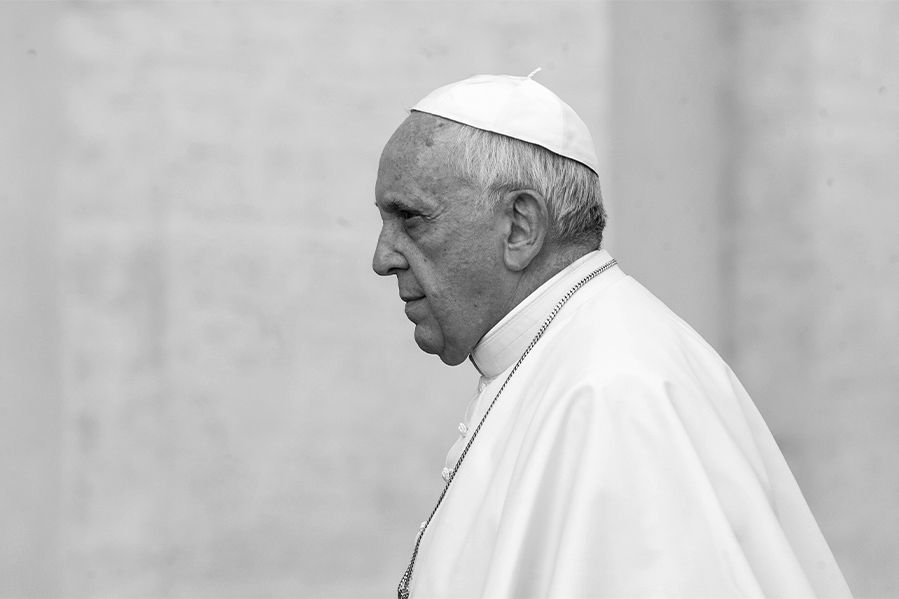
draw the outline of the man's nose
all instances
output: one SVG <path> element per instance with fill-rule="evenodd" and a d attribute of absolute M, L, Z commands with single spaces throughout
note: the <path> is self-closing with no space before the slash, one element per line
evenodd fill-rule
<path fill-rule="evenodd" d="M 408 268 L 408 264 L 403 256 L 394 246 L 391 242 L 386 228 L 382 228 L 377 243 L 373 256 L 372 267 L 375 273 L 382 276 L 387 276 Z"/>

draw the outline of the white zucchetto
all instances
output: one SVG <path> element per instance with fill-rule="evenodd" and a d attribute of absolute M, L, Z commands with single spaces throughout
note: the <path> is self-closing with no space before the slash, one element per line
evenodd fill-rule
<path fill-rule="evenodd" d="M 478 75 L 438 88 L 417 103 L 411 110 L 428 113 L 480 129 L 493 132 L 540 146 L 557 154 L 582 163 L 598 174 L 599 170 L 594 144 L 587 126 L 571 107 L 550 90 L 532 79 L 533 73 L 527 77 L 499 75 Z"/>

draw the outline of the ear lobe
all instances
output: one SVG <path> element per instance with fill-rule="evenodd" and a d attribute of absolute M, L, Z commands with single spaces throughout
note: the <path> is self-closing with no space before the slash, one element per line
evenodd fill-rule
<path fill-rule="evenodd" d="M 504 258 L 507 268 L 515 272 L 525 270 L 542 250 L 548 231 L 548 212 L 545 200 L 542 195 L 533 190 L 516 190 L 506 195 L 504 201 L 509 222 L 508 234 L 505 241 Z"/>

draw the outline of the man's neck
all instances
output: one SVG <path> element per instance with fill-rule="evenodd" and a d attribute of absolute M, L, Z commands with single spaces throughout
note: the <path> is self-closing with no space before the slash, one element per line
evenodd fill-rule
<path fill-rule="evenodd" d="M 582 245 L 568 245 L 563 247 L 559 246 L 546 247 L 521 274 L 504 308 L 503 316 L 509 312 L 541 286 L 557 274 L 582 257 L 598 248 L 592 248 Z"/>

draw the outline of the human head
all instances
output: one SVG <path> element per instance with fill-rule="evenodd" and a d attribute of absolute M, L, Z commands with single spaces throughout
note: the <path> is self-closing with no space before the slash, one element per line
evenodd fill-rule
<path fill-rule="evenodd" d="M 373 259 L 373 268 L 379 275 L 397 275 L 400 296 L 406 301 L 406 315 L 416 324 L 415 339 L 425 352 L 438 354 L 448 365 L 463 362 L 483 335 L 530 292 L 577 257 L 600 246 L 604 219 L 598 177 L 591 168 L 536 145 L 461 124 L 438 116 L 414 110 L 385 146 L 379 168 L 375 199 L 384 221 Z"/>

